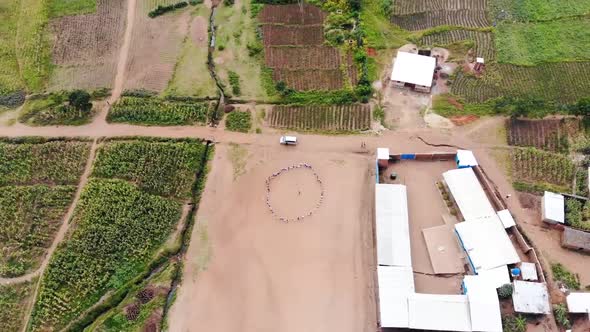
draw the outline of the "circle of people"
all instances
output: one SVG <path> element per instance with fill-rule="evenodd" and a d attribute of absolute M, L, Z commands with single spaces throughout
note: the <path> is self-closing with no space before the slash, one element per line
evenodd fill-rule
<path fill-rule="evenodd" d="M 283 222 L 302 221 L 306 217 L 310 217 L 321 205 L 323 201 L 324 195 L 324 189 L 323 184 L 318 174 L 314 171 L 312 166 L 306 163 L 300 163 L 294 165 L 283 168 L 277 172 L 268 177 L 266 181 L 266 203 L 272 215 L 279 220 Z M 277 215 L 272 206 L 270 202 L 271 182 L 273 180 L 282 174 L 291 170 L 300 168 L 305 168 L 311 170 L 316 179 L 317 182 L 320 186 L 321 191 L 319 200 L 315 207 L 305 215 L 294 218 L 287 218 Z"/>

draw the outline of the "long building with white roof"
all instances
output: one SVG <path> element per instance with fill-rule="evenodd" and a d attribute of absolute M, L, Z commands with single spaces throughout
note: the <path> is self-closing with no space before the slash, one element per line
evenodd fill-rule
<path fill-rule="evenodd" d="M 443 173 L 443 177 L 448 188 L 461 213 L 462 217 L 467 221 L 475 221 L 483 219 L 497 218 L 496 213 L 483 189 L 472 168 L 453 169 Z"/>

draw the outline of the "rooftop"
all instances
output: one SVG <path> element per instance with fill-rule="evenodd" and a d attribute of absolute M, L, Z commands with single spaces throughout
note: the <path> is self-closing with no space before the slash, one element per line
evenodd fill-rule
<path fill-rule="evenodd" d="M 432 57 L 420 55 L 412 53 L 402 52 L 398 52 L 395 59 L 391 76 L 391 80 L 414 84 L 424 86 L 431 87 L 436 63 L 436 59 Z"/>
<path fill-rule="evenodd" d="M 515 312 L 521 313 L 542 314 L 549 314 L 551 311 L 547 287 L 545 283 L 531 282 L 516 280 L 514 282 L 514 289 L 512 297 Z"/>
<path fill-rule="evenodd" d="M 578 248 L 584 250 L 590 251 L 590 233 L 566 227 L 565 226 L 562 236 L 562 245 L 574 248 Z"/>

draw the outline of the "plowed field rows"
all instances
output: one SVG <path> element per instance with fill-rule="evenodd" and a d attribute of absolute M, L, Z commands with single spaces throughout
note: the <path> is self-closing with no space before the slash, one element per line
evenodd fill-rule
<path fill-rule="evenodd" d="M 492 33 L 488 32 L 484 32 L 467 30 L 451 30 L 425 36 L 420 40 L 420 44 L 426 46 L 443 46 L 463 41 L 474 41 L 475 45 L 475 56 L 482 57 L 487 61 L 495 59 L 495 53 L 493 37 Z"/>
<path fill-rule="evenodd" d="M 541 149 L 552 151 L 561 151 L 567 148 L 567 140 L 569 136 L 575 134 L 579 128 L 579 121 L 576 119 L 569 119 L 566 123 L 565 119 L 526 120 L 523 119 L 512 119 L 508 121 L 508 141 L 510 145 L 519 146 L 532 146 Z"/>
<path fill-rule="evenodd" d="M 273 72 L 273 79 L 277 82 L 282 81 L 290 88 L 300 91 L 319 90 L 336 90 L 342 88 L 344 85 L 344 81 L 341 69 L 321 70 L 299 70 L 275 69 Z"/>
<path fill-rule="evenodd" d="M 371 118 L 370 106 L 366 105 L 354 104 L 356 105 L 336 106 L 278 106 L 274 107 L 269 116 L 268 121 L 272 127 L 299 130 L 315 130 L 338 131 L 355 131 L 366 130 L 370 128 Z"/>
<path fill-rule="evenodd" d="M 259 16 L 259 20 L 263 23 L 293 25 L 322 25 L 327 15 L 318 7 L 307 4 L 300 5 L 296 4 L 291 4 L 289 5 L 265 5 Z"/>
<path fill-rule="evenodd" d="M 432 11 L 447 11 L 467 9 L 485 11 L 487 7 L 487 0 L 396 0 L 395 3 L 393 13 L 395 15 L 404 15 Z"/>
<path fill-rule="evenodd" d="M 336 69 L 340 67 L 340 54 L 339 50 L 333 47 L 321 47 L 269 47 L 265 48 L 265 59 L 267 67 L 271 68 L 290 69 Z"/>
<path fill-rule="evenodd" d="M 469 27 L 486 27 L 491 25 L 484 10 L 460 9 L 451 11 L 447 10 L 439 11 L 427 12 L 405 15 L 395 15 L 391 17 L 391 22 L 406 30 L 415 31 L 427 29 L 442 25 L 447 25 Z"/>
<path fill-rule="evenodd" d="M 552 63 L 531 67 L 525 67 L 501 64 L 488 66 L 486 70 L 489 73 L 481 78 L 459 74 L 451 86 L 451 93 L 464 97 L 467 102 L 482 102 L 488 99 L 501 96 L 524 96 L 567 103 L 576 102 L 581 98 L 590 96 L 590 62 L 570 62 L 568 63 Z"/>
<path fill-rule="evenodd" d="M 324 41 L 324 29 L 322 25 L 288 26 L 280 25 L 266 24 L 262 26 L 262 33 L 264 37 L 264 42 L 265 46 L 297 45 L 322 45 Z"/>

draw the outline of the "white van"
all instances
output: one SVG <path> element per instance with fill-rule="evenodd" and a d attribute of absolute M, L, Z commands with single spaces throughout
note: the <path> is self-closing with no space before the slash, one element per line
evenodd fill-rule
<path fill-rule="evenodd" d="M 280 140 L 280 144 L 289 145 L 296 145 L 297 143 L 297 138 L 294 136 L 281 136 Z"/>

